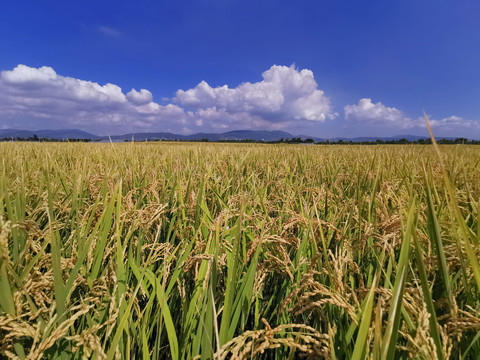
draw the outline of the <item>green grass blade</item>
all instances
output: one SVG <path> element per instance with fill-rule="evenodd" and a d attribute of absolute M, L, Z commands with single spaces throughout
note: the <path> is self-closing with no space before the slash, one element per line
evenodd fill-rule
<path fill-rule="evenodd" d="M 447 298 L 451 308 L 453 308 L 453 298 L 450 280 L 450 277 L 447 264 L 446 257 L 441 236 L 440 227 L 436 214 L 435 208 L 434 206 L 430 188 L 430 183 L 427 179 L 426 173 L 425 178 L 427 199 L 428 221 L 428 229 L 431 241 L 434 245 L 438 261 L 440 267 L 440 271 L 445 289 L 447 293 Z"/>
<path fill-rule="evenodd" d="M 397 269 L 390 307 L 388 321 L 382 342 L 382 358 L 387 359 L 392 359 L 394 355 L 396 347 L 396 342 L 398 334 L 398 330 L 400 325 L 403 294 L 407 276 L 410 248 L 410 241 L 415 223 L 415 197 L 411 203 L 410 208 L 408 213 L 406 229 L 404 233 Z"/>
<path fill-rule="evenodd" d="M 2 310 L 11 315 L 15 317 L 15 306 L 12 292 L 6 268 L 6 264 L 2 262 L 0 270 L 0 306 Z"/>
<path fill-rule="evenodd" d="M 368 334 L 371 323 L 371 318 L 373 307 L 376 288 L 377 285 L 378 273 L 375 276 L 370 290 L 363 310 L 361 315 L 362 319 L 360 323 L 359 329 L 353 353 L 351 359 L 354 360 L 359 360 L 364 359 L 364 355 Z"/>
<path fill-rule="evenodd" d="M 179 349 L 178 340 L 175 328 L 171 314 L 165 295 L 164 289 L 161 283 L 159 278 L 157 278 L 156 285 L 156 295 L 158 299 L 160 306 L 162 315 L 167 333 L 168 338 L 170 347 L 170 353 L 173 360 L 177 360 L 179 357 Z"/>
<path fill-rule="evenodd" d="M 442 342 L 438 328 L 439 325 L 437 320 L 436 313 L 431 294 L 424 263 L 422 250 L 414 232 L 413 239 L 418 266 L 419 275 L 420 279 L 425 303 L 426 303 L 427 309 L 430 315 L 429 320 L 430 329 L 430 333 L 434 341 L 437 355 L 439 360 L 443 360 L 444 356 L 442 350 Z"/>

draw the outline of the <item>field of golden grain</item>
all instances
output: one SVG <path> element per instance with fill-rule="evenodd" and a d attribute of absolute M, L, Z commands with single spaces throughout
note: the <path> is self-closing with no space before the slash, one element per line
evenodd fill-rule
<path fill-rule="evenodd" d="M 438 155 L 432 146 L 327 146 L 170 143 L 85 144 L 0 143 L 0 357 L 26 359 L 150 359 L 292 359 L 297 358 L 368 359 L 478 359 L 480 355 L 480 219 L 480 147 L 459 145 L 441 147 Z"/>

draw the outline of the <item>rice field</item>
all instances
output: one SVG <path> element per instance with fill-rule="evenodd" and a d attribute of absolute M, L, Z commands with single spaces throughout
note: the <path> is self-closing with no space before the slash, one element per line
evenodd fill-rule
<path fill-rule="evenodd" d="M 325 146 L 185 143 L 65 144 L 43 143 L 0 143 L 0 358 L 31 359 L 322 359 L 480 359 L 480 207 L 480 147 L 462 145 L 442 146 L 438 154 L 432 145 L 380 146 Z"/>

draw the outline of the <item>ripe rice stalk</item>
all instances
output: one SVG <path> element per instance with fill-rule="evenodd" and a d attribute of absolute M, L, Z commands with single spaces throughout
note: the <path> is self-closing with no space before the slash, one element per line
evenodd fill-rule
<path fill-rule="evenodd" d="M 382 344 L 382 358 L 389 359 L 393 359 L 397 344 L 398 331 L 400 326 L 401 316 L 402 300 L 407 276 L 410 248 L 410 241 L 414 230 L 416 215 L 415 197 L 413 197 L 410 202 L 410 206 L 408 212 L 405 232 L 403 238 L 400 255 L 397 267 L 397 273 L 395 279 L 389 313 L 387 327 L 384 333 Z"/>
<path fill-rule="evenodd" d="M 475 147 L 465 145 L 441 147 L 442 166 L 433 146 L 305 146 L 286 145 L 161 143 L 96 144 L 0 143 L 0 219 L 0 357 L 26 358 L 37 355 L 53 358 L 218 358 L 234 356 L 252 358 L 362 358 L 381 358 L 385 352 L 395 357 L 439 357 L 439 344 L 444 358 L 477 358 L 480 353 L 478 287 L 472 257 L 478 259 L 480 159 Z M 446 188 L 441 165 L 447 173 L 452 193 Z M 452 196 L 464 225 L 458 221 Z M 55 300 L 63 298 L 63 311 Z"/>

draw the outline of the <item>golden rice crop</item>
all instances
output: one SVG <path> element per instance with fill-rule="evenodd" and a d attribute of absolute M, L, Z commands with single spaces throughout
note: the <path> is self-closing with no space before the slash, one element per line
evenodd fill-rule
<path fill-rule="evenodd" d="M 421 358 L 426 359 L 478 359 L 480 355 L 480 225 L 480 148 L 462 145 L 443 146 L 437 154 L 432 146 L 325 146 L 181 143 L 77 144 L 33 143 L 0 143 L 0 358 L 137 359 L 284 359 L 288 358 L 379 359 Z"/>

